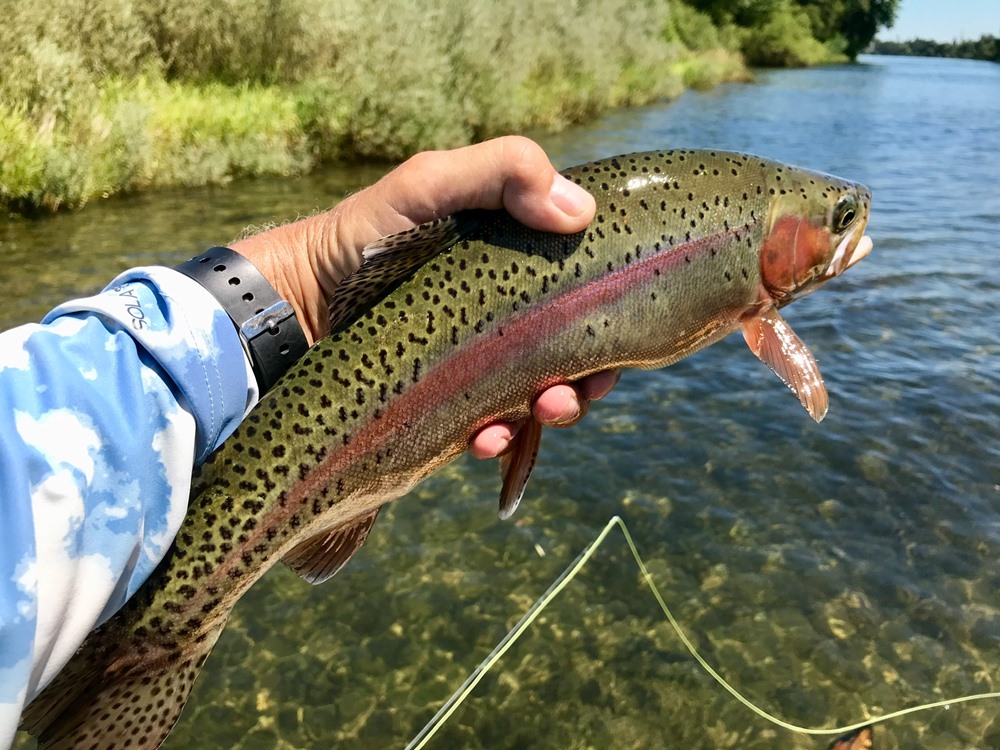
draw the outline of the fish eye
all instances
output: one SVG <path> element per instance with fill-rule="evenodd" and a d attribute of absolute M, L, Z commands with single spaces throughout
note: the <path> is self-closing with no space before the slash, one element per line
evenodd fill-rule
<path fill-rule="evenodd" d="M 835 231 L 839 233 L 845 231 L 855 220 L 858 214 L 857 205 L 857 199 L 852 195 L 847 194 L 841 197 L 834 208 L 833 217 L 833 224 Z"/>

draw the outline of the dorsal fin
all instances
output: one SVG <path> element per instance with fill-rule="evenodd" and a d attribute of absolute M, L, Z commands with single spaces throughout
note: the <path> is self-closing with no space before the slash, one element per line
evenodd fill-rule
<path fill-rule="evenodd" d="M 284 562 L 309 583 L 316 585 L 324 582 L 337 573 L 364 544 L 378 515 L 380 508 L 376 509 L 339 528 L 313 536 L 295 547 L 283 558 Z"/>
<path fill-rule="evenodd" d="M 502 520 L 506 520 L 513 516 L 523 496 L 526 485 L 537 459 L 542 431 L 542 425 L 531 416 L 520 429 L 512 440 L 507 451 L 500 459 L 500 467 L 503 481 L 499 506 L 499 515 Z"/>
<path fill-rule="evenodd" d="M 384 237 L 363 249 L 363 262 L 359 269 L 345 279 L 334 291 L 329 307 L 330 332 L 342 330 L 359 318 L 373 303 L 390 292 L 429 260 L 461 240 L 471 238 L 479 227 L 486 211 L 466 211 L 419 225 L 399 233 Z"/>

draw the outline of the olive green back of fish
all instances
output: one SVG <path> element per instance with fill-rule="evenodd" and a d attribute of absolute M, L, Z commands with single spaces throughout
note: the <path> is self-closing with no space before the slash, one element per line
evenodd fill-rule
<path fill-rule="evenodd" d="M 565 174 L 595 194 L 598 215 L 586 231 L 568 237 L 527 230 L 503 212 L 477 212 L 453 217 L 383 242 L 333 304 L 339 330 L 316 344 L 251 413 L 243 425 L 203 467 L 193 489 L 191 508 L 167 559 L 122 612 L 93 634 L 68 667 L 26 712 L 24 725 L 42 736 L 41 747 L 125 747 L 156 747 L 175 720 L 193 681 L 239 596 L 270 566 L 284 557 L 310 580 L 323 580 L 363 542 L 378 509 L 464 450 L 475 431 L 489 423 L 527 418 L 532 401 L 545 387 L 613 367 L 656 367 L 675 361 L 731 332 L 759 297 L 761 244 L 774 201 L 800 191 L 803 203 L 823 203 L 826 192 L 847 189 L 843 183 L 745 155 L 722 152 L 672 151 L 618 157 L 569 169 Z"/>
<path fill-rule="evenodd" d="M 393 498 L 464 449 L 475 430 L 493 421 L 525 418 L 532 400 L 545 386 L 614 366 L 658 366 L 675 360 L 731 331 L 738 316 L 756 297 L 759 280 L 758 254 L 768 203 L 765 163 L 731 154 L 673 152 L 612 159 L 572 169 L 566 173 L 596 194 L 599 210 L 590 228 L 579 235 L 561 236 L 531 231 L 500 211 L 463 216 L 459 239 L 448 251 L 431 241 L 432 257 L 416 270 L 403 266 L 351 280 L 375 292 L 358 318 L 318 344 L 272 392 L 213 464 L 226 467 L 249 455 L 259 476 L 242 477 L 240 487 L 265 505 L 285 495 L 294 514 L 260 511 L 269 532 L 301 538 L 364 513 Z M 394 250 L 394 258 L 418 257 L 419 231 Z"/>

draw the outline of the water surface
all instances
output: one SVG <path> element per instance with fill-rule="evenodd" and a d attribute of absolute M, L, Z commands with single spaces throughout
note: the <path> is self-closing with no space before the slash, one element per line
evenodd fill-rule
<path fill-rule="evenodd" d="M 1000 689 L 1000 223 L 1000 66 L 970 61 L 869 57 L 856 66 L 762 73 L 757 83 L 688 94 L 672 104 L 614 113 L 591 126 L 540 139 L 560 165 L 632 150 L 681 146 L 746 150 L 866 182 L 874 191 L 872 255 L 843 278 L 787 310 L 786 318 L 817 356 L 831 395 L 830 413 L 821 426 L 812 423 L 793 397 L 735 336 L 662 372 L 627 372 L 618 388 L 576 430 L 547 432 L 539 465 L 514 523 L 496 520 L 499 480 L 494 464 L 460 460 L 383 512 L 367 545 L 331 583 L 313 589 L 282 567 L 269 574 L 239 605 L 166 748 L 402 747 L 613 514 L 624 515 L 665 596 L 704 655 L 749 698 L 789 721 L 810 725 L 835 724 L 961 693 Z M 613 535 L 587 569 L 475 691 L 430 748 L 821 748 L 827 743 L 776 729 L 734 702 L 690 658 L 660 615 L 622 543 Z M 227 241 L 246 224 L 283 220 L 327 206 L 380 173 L 365 170 L 118 199 L 46 221 L 1 223 L 0 326 L 35 318 L 67 295 L 93 290 L 121 269 L 141 262 L 179 262 L 207 243 Z M 1000 746 L 998 704 L 958 706 L 893 722 L 879 732 L 878 748 L 987 748 Z"/>

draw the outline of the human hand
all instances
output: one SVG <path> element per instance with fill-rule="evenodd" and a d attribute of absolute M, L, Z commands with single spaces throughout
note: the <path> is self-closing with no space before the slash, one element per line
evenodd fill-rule
<path fill-rule="evenodd" d="M 567 427 L 576 424 L 586 413 L 591 401 L 600 399 L 607 395 L 617 383 L 620 376 L 620 370 L 611 370 L 594 374 L 574 384 L 556 385 L 544 391 L 533 404 L 532 410 L 534 418 L 544 426 Z M 476 458 L 487 459 L 497 457 L 505 451 L 522 423 L 497 423 L 484 428 L 476 434 L 470 444 L 470 451 Z"/>
<path fill-rule="evenodd" d="M 583 230 L 594 217 L 595 205 L 591 194 L 557 174 L 541 147 L 526 138 L 509 136 L 456 150 L 422 153 L 414 156 L 373 185 L 345 199 L 330 211 L 241 240 L 230 246 L 250 259 L 283 297 L 291 303 L 310 343 L 328 331 L 327 302 L 338 284 L 361 265 L 361 249 L 377 239 L 468 208 L 505 209 L 524 224 L 543 231 L 573 233 Z M 617 381 L 618 372 L 597 373 L 573 385 L 557 385 L 543 392 L 532 407 L 535 418 L 545 426 L 569 426 L 583 417 L 590 401 L 605 396 Z M 504 451 L 520 425 L 503 423 L 486 427 L 475 436 L 469 447 L 478 458 L 493 458 Z"/>

